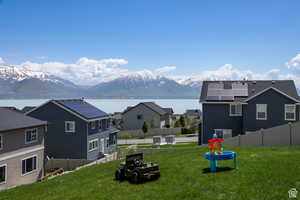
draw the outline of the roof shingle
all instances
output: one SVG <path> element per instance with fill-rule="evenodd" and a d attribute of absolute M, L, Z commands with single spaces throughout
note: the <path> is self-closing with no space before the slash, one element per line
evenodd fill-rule
<path fill-rule="evenodd" d="M 23 128 L 35 127 L 38 126 L 45 125 L 48 123 L 25 115 L 19 112 L 14 111 L 6 108 L 0 108 L 0 132 L 11 130 L 13 130 Z"/>

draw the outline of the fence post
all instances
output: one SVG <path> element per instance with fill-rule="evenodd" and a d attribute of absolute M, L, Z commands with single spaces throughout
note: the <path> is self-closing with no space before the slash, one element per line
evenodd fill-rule
<path fill-rule="evenodd" d="M 291 122 L 287 123 L 289 124 L 289 130 L 290 142 L 290 146 L 292 146 L 292 123 Z"/>
<path fill-rule="evenodd" d="M 238 138 L 238 146 L 241 146 L 241 135 L 239 133 Z"/>
<path fill-rule="evenodd" d="M 262 129 L 264 128 L 260 129 L 262 138 L 262 146 L 264 146 L 264 129 Z"/>

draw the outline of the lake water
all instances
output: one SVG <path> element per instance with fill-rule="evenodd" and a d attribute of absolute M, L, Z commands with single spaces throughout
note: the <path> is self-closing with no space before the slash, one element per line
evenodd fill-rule
<path fill-rule="evenodd" d="M 123 111 L 129 106 L 133 106 L 141 102 L 153 101 L 154 102 L 163 107 L 172 107 L 174 111 L 174 113 L 179 114 L 180 114 L 184 113 L 186 109 L 199 109 L 200 107 L 199 100 L 197 99 L 84 99 L 88 102 L 92 104 L 102 110 L 108 113 L 118 112 L 122 112 Z M 37 106 L 42 104 L 49 100 L 47 99 L 1 99 L 0 102 L 0 107 L 3 106 L 13 106 L 19 109 L 21 109 L 26 106 Z"/>

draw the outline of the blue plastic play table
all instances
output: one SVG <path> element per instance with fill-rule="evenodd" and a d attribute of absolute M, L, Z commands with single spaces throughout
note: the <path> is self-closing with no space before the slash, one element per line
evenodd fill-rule
<path fill-rule="evenodd" d="M 221 153 L 223 154 L 211 154 L 210 152 L 206 152 L 205 157 L 208 160 L 210 160 L 210 168 L 211 172 L 216 172 L 217 166 L 217 160 L 233 160 L 234 164 L 234 167 L 236 170 L 237 166 L 237 156 L 236 152 L 226 151 L 225 151 Z"/>

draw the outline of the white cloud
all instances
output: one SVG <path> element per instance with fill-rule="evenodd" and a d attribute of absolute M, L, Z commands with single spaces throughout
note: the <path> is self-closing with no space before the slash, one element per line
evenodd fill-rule
<path fill-rule="evenodd" d="M 45 59 L 49 57 L 45 56 L 38 56 L 35 58 L 40 59 Z"/>
<path fill-rule="evenodd" d="M 5 63 L 2 57 L 0 57 L 0 64 L 4 64 Z"/>
<path fill-rule="evenodd" d="M 204 71 L 198 75 L 194 76 L 168 76 L 179 83 L 189 85 L 198 85 L 200 81 L 209 80 L 244 80 L 242 79 L 251 80 L 277 79 L 279 78 L 280 70 L 278 69 L 273 69 L 265 73 L 258 73 L 248 70 L 240 70 L 236 68 L 231 64 L 226 64 L 214 70 L 210 70 Z"/>
<path fill-rule="evenodd" d="M 176 66 L 168 66 L 164 67 L 151 71 L 152 70 L 131 71 L 125 68 L 121 68 L 122 65 L 128 64 L 128 61 L 124 59 L 118 58 L 101 59 L 101 60 L 90 59 L 86 57 L 81 57 L 74 63 L 68 64 L 60 62 L 51 62 L 37 63 L 29 61 L 19 64 L 18 67 L 28 70 L 49 73 L 57 76 L 71 81 L 76 84 L 85 85 L 93 85 L 97 84 L 101 82 L 105 82 L 121 77 L 130 75 L 133 77 L 141 77 L 150 79 L 151 78 L 156 78 L 162 73 L 168 72 L 176 69 Z"/>
<path fill-rule="evenodd" d="M 32 71 L 37 71 L 49 73 L 71 81 L 77 84 L 88 85 L 92 85 L 101 82 L 110 80 L 119 76 L 121 74 L 129 72 L 127 69 L 123 69 L 118 66 L 120 66 L 129 63 L 123 59 L 109 59 L 95 60 L 84 57 L 77 59 L 77 62 L 70 64 L 59 62 L 54 62 L 36 63 L 28 61 L 21 64 L 17 66 Z"/>
<path fill-rule="evenodd" d="M 300 70 L 300 54 L 298 54 L 294 57 L 288 62 L 286 64 L 289 69 L 295 69 Z"/>
<path fill-rule="evenodd" d="M 271 70 L 264 74 L 258 73 L 248 70 L 240 70 L 236 68 L 235 68 L 230 64 L 226 64 L 215 70 L 205 71 L 200 74 L 200 75 L 196 77 L 200 80 L 240 80 L 244 79 L 249 80 L 254 80 L 271 79 L 271 76 L 274 77 L 274 75 L 278 74 L 279 70 L 275 69 Z"/>
<path fill-rule="evenodd" d="M 176 66 L 164 66 L 166 67 L 162 67 L 155 70 L 156 72 L 160 74 L 160 73 L 164 73 L 176 70 Z"/>

